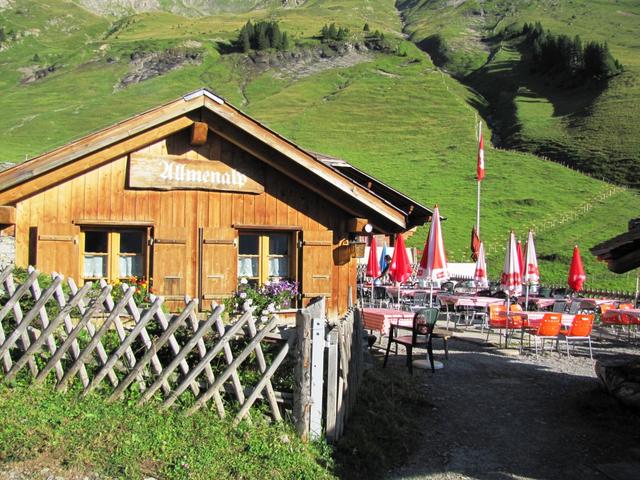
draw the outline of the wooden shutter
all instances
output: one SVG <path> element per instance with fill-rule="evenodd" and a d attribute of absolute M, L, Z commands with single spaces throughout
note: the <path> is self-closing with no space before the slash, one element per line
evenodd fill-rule
<path fill-rule="evenodd" d="M 232 228 L 200 228 L 199 232 L 200 246 L 200 297 L 202 304 L 206 301 L 233 296 L 237 286 L 237 231 Z"/>
<path fill-rule="evenodd" d="M 76 225 L 64 223 L 47 223 L 30 229 L 29 263 L 43 273 L 57 272 L 65 276 L 73 277 L 75 281 L 79 279 L 79 271 L 80 257 L 79 240 L 80 228 Z"/>
<path fill-rule="evenodd" d="M 182 300 L 187 292 L 187 274 L 191 261 L 188 256 L 187 241 L 187 230 L 183 227 L 162 227 L 158 226 L 154 228 L 152 269 L 153 287 L 154 293 L 164 296 L 166 300 Z"/>
<path fill-rule="evenodd" d="M 301 286 L 302 295 L 306 298 L 320 296 L 331 297 L 332 287 L 333 253 L 333 231 L 302 231 L 302 238 Z"/>

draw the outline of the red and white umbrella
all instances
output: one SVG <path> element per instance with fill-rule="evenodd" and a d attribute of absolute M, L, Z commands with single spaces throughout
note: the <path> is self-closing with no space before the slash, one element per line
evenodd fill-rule
<path fill-rule="evenodd" d="M 401 234 L 397 234 L 390 266 L 388 271 L 390 279 L 395 282 L 403 283 L 412 275 L 412 266 L 407 254 L 403 236 Z"/>
<path fill-rule="evenodd" d="M 375 238 L 373 235 L 371 239 L 368 259 L 366 272 L 366 276 L 371 277 L 372 281 L 380 275 L 380 269 L 378 260 L 377 255 L 377 248 Z"/>
<path fill-rule="evenodd" d="M 371 239 L 369 253 L 366 272 L 366 276 L 371 277 L 371 304 L 373 307 L 374 293 L 374 282 L 376 278 L 380 276 L 380 268 L 379 263 L 377 257 L 377 249 L 375 237 L 371 235 Z"/>
<path fill-rule="evenodd" d="M 522 280 L 526 287 L 525 311 L 528 307 L 529 289 L 531 285 L 539 285 L 539 271 L 536 253 L 533 236 L 533 232 L 530 230 L 528 235 L 528 239 L 526 244 L 525 263 L 525 267 Z"/>
<path fill-rule="evenodd" d="M 487 288 L 489 284 L 488 281 L 487 270 L 484 249 L 483 242 L 480 242 L 478 250 L 477 259 L 475 269 L 474 278 L 476 289 L 481 288 Z"/>
<path fill-rule="evenodd" d="M 500 287 L 509 297 L 516 295 L 520 295 L 522 292 L 522 283 L 520 270 L 517 255 L 517 250 L 514 232 L 511 231 L 504 262 L 503 270 L 501 278 Z"/>
<path fill-rule="evenodd" d="M 571 289 L 575 292 L 579 292 L 581 290 L 586 279 L 586 275 L 583 266 L 578 246 L 576 244 L 574 247 L 573 256 L 569 272 L 568 280 L 568 284 Z"/>
<path fill-rule="evenodd" d="M 524 273 L 524 257 L 523 253 L 522 244 L 520 240 L 518 240 L 516 246 L 517 254 L 519 269 L 521 274 L 521 278 L 523 277 Z"/>
<path fill-rule="evenodd" d="M 418 277 L 428 280 L 431 284 L 430 305 L 432 304 L 433 283 L 445 281 L 449 278 L 447 265 L 446 252 L 445 252 L 440 220 L 439 209 L 437 204 L 434 209 L 426 246 L 418 273 Z"/>
<path fill-rule="evenodd" d="M 522 279 L 526 285 L 537 285 L 540 279 L 536 251 L 534 243 L 533 232 L 529 231 L 526 247 L 525 264 L 524 273 Z"/>

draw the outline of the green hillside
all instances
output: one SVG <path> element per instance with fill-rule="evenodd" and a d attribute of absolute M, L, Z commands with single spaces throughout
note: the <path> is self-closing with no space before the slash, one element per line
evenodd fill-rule
<path fill-rule="evenodd" d="M 429 206 L 438 203 L 448 219 L 444 225 L 445 242 L 450 261 L 469 260 L 469 232 L 475 220 L 476 109 L 486 109 L 485 99 L 435 67 L 428 56 L 401 36 L 403 26 L 392 0 L 336 1 L 313 0 L 293 9 L 256 10 L 249 13 L 226 13 L 212 17 L 188 18 L 168 13 L 144 13 L 115 21 L 94 15 L 71 2 L 49 0 L 46 9 L 39 1 L 16 1 L 16 8 L 0 11 L 0 24 L 6 32 L 20 32 L 15 40 L 8 40 L 0 54 L 0 109 L 0 161 L 20 161 L 60 145 L 89 132 L 205 85 L 232 103 L 304 147 L 343 158 Z M 573 243 L 581 245 L 588 275 L 587 286 L 631 290 L 636 285 L 631 275 L 614 276 L 588 254 L 588 247 L 625 230 L 628 219 L 636 216 L 640 202 L 635 190 L 621 189 L 533 155 L 486 147 L 487 175 L 482 186 L 482 233 L 489 255 L 489 275 L 498 277 L 510 228 L 522 239 L 530 227 L 538 232 L 538 252 L 543 259 L 541 269 L 544 282 L 565 283 Z M 363 23 L 384 33 L 392 47 L 388 53 L 362 52 L 332 63 L 326 58 L 321 69 L 298 68 L 298 64 L 263 70 L 251 67 L 245 55 L 229 52 L 229 42 L 247 20 L 278 20 L 282 30 L 287 31 L 301 48 L 321 48 L 317 37 L 322 26 L 332 21 L 351 30 L 351 42 L 363 42 Z M 137 84 L 115 88 L 131 67 L 132 55 L 172 50 L 196 53 L 200 60 Z M 42 79 L 22 84 L 24 68 L 58 66 Z M 408 243 L 421 247 L 425 232 L 422 228 Z M 538 129 L 554 130 L 541 120 Z"/>
<path fill-rule="evenodd" d="M 482 94 L 490 104 L 482 112 L 490 118 L 498 134 L 500 144 L 537 153 L 574 166 L 596 177 L 636 187 L 640 185 L 640 128 L 637 118 L 640 113 L 640 59 L 639 50 L 640 4 L 631 0 L 573 0 L 569 2 L 512 0 L 506 2 L 497 0 L 451 2 L 440 0 L 407 1 L 398 2 L 407 23 L 406 33 L 434 57 L 436 62 Z M 557 35 L 579 36 L 584 41 L 607 42 L 612 53 L 624 66 L 625 72 L 600 85 L 588 84 L 578 88 L 557 88 L 548 76 L 532 75 L 529 69 L 520 63 L 521 51 L 517 50 L 518 39 L 511 39 L 507 34 L 527 23 L 539 22 L 549 31 Z"/>

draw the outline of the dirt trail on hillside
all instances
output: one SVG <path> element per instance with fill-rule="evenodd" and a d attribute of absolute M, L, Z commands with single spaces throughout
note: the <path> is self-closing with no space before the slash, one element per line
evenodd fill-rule
<path fill-rule="evenodd" d="M 640 413 L 624 407 L 601 390 L 587 352 L 569 358 L 554 352 L 535 357 L 531 354 L 513 357 L 502 354 L 496 348 L 454 339 L 450 343 L 450 359 L 434 374 L 419 369 L 414 375 L 419 375 L 429 393 L 428 398 L 433 405 L 421 421 L 425 434 L 418 441 L 421 445 L 404 467 L 385 475 L 389 479 L 457 479 L 568 479 L 591 480 L 613 478 L 617 480 L 640 479 Z M 600 358 L 616 355 L 639 355 L 638 348 L 598 344 L 595 355 Z M 404 369 L 404 357 L 399 354 L 391 368 Z M 435 355 L 442 360 L 442 351 Z"/>

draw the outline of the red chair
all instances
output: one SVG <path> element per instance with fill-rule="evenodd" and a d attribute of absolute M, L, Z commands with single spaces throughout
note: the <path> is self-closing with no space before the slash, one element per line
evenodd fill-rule
<path fill-rule="evenodd" d="M 541 339 L 541 351 L 544 351 L 544 344 L 546 339 L 556 340 L 556 348 L 558 348 L 560 330 L 561 328 L 562 313 L 552 313 L 545 313 L 536 331 L 530 333 L 530 336 L 534 338 L 534 342 L 536 355 L 538 354 L 538 339 Z"/>
<path fill-rule="evenodd" d="M 561 328 L 559 333 L 563 336 L 566 343 L 566 347 L 567 355 L 570 356 L 569 351 L 569 341 L 587 341 L 589 346 L 589 351 L 590 357 L 593 361 L 591 340 L 590 336 L 592 331 L 594 315 L 592 314 L 576 314 L 573 320 L 570 328 L 566 329 Z"/>
<path fill-rule="evenodd" d="M 508 317 L 507 316 L 507 310 L 505 305 L 493 304 L 495 305 L 489 305 L 489 315 L 487 323 L 487 336 L 486 341 L 488 341 L 491 330 L 498 330 L 499 336 L 501 330 L 506 330 L 507 326 Z"/>

